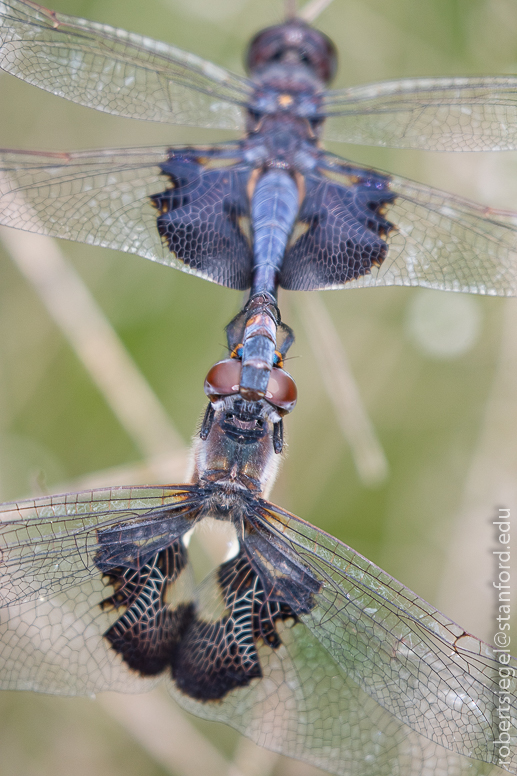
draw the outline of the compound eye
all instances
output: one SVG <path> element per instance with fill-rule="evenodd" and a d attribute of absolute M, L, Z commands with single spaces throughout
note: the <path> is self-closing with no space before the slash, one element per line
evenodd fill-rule
<path fill-rule="evenodd" d="M 242 362 L 234 357 L 219 362 L 211 368 L 205 380 L 204 389 L 205 393 L 212 402 L 216 401 L 222 396 L 235 395 L 239 393 L 241 374 Z M 297 390 L 296 385 L 292 377 L 282 369 L 274 367 L 271 372 L 266 393 L 264 399 L 279 410 L 280 414 L 287 414 L 293 410 L 297 400 Z"/>
<path fill-rule="evenodd" d="M 239 390 L 242 362 L 235 358 L 229 358 L 215 364 L 210 370 L 205 380 L 204 389 L 205 393 L 211 401 L 215 401 L 221 396 L 237 394 Z"/>
<path fill-rule="evenodd" d="M 266 392 L 265 399 L 279 410 L 283 414 L 287 414 L 293 410 L 297 400 L 297 387 L 292 377 L 282 369 L 273 367 Z"/>

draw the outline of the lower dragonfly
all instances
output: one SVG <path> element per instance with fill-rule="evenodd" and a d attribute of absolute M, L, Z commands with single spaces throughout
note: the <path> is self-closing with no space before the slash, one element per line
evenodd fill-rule
<path fill-rule="evenodd" d="M 283 419 L 296 405 L 296 384 L 280 363 L 273 368 L 265 398 L 253 403 L 239 395 L 240 359 L 233 357 L 216 363 L 204 381 L 209 403 L 193 448 L 194 473 L 189 484 L 158 487 L 117 487 L 2 504 L 0 524 L 0 687 L 73 695 L 90 694 L 108 690 L 143 692 L 164 679 L 181 707 L 204 718 L 229 724 L 262 746 L 338 774 L 391 775 L 484 774 L 517 771 L 517 746 L 503 759 L 497 745 L 498 663 L 493 651 L 362 556 L 333 537 L 266 500 L 280 462 L 283 445 Z M 196 586 L 189 560 L 189 538 L 193 529 L 212 520 L 227 522 L 234 528 L 233 551 L 202 583 Z M 517 714 L 515 688 L 505 693 L 504 703 Z M 286 332 L 279 354 L 284 357 L 291 340 Z"/>

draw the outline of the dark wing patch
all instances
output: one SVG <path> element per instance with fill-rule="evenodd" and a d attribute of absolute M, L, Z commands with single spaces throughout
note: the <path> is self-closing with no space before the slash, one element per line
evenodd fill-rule
<path fill-rule="evenodd" d="M 251 680 L 262 676 L 255 644 L 259 631 L 257 619 L 264 604 L 264 593 L 258 577 L 251 569 L 241 552 L 236 558 L 225 563 L 218 569 L 215 582 L 219 586 L 226 610 L 221 618 L 211 622 L 196 618 L 179 647 L 172 669 L 172 674 L 180 691 L 191 697 L 202 701 L 219 700 L 236 687 L 247 686 Z"/>
<path fill-rule="evenodd" d="M 174 588 L 183 573 L 188 571 L 188 555 L 181 538 L 151 557 L 147 551 L 143 556 L 135 544 L 125 541 L 131 532 L 121 528 L 115 541 L 115 531 L 99 532 L 99 549 L 95 561 L 107 584 L 114 588 L 113 594 L 102 600 L 100 606 L 103 611 L 126 609 L 112 626 L 103 634 L 113 649 L 131 669 L 146 677 L 154 676 L 168 670 L 180 692 L 192 699 L 204 702 L 221 700 L 234 689 L 246 686 L 263 676 L 257 648 L 261 643 L 276 651 L 282 643 L 277 630 L 277 622 L 298 622 L 297 614 L 310 612 L 312 590 L 305 591 L 303 579 L 293 562 L 264 538 L 241 550 L 236 557 L 222 564 L 203 589 L 209 597 L 220 602 L 218 607 L 211 602 L 201 607 L 193 601 L 181 601 L 173 606 Z M 108 556 L 127 559 L 126 564 L 107 568 Z M 220 613 L 212 619 L 205 612 L 216 613 Z"/>
<path fill-rule="evenodd" d="M 102 150 L 93 152 L 55 153 L 0 151 L 0 223 L 11 227 L 136 254 L 231 287 L 243 289 L 249 285 L 251 260 L 250 232 L 245 184 L 249 170 L 242 162 L 239 150 L 235 143 L 220 145 L 211 150 L 203 147 L 175 152 L 168 147 Z M 176 175 L 176 188 L 163 191 L 171 161 Z"/>
<path fill-rule="evenodd" d="M 191 698 L 202 701 L 214 701 L 222 699 L 235 688 L 248 686 L 252 680 L 263 676 L 257 648 L 259 643 L 267 644 L 271 649 L 278 649 L 282 643 L 277 631 L 277 622 L 288 620 L 297 621 L 297 616 L 288 603 L 270 598 L 266 592 L 262 579 L 253 569 L 243 549 L 236 557 L 221 565 L 213 581 L 219 586 L 225 609 L 223 616 L 212 622 L 198 618 L 191 623 L 178 647 L 172 667 L 172 674 L 178 689 Z"/>
<path fill-rule="evenodd" d="M 160 212 L 157 221 L 157 229 L 173 255 L 192 270 L 207 277 L 213 281 L 230 288 L 243 290 L 250 286 L 251 279 L 252 257 L 248 224 L 249 206 L 246 188 L 250 170 L 239 157 L 231 160 L 221 156 L 222 166 L 218 166 L 217 150 L 202 158 L 191 150 L 171 151 L 169 161 L 162 165 L 162 171 L 171 180 L 171 188 L 151 197 L 152 202 Z"/>
<path fill-rule="evenodd" d="M 287 288 L 305 290 L 336 287 L 347 288 L 399 285 L 515 297 L 517 290 L 517 228 L 514 214 L 485 207 L 456 196 L 401 178 L 370 169 L 365 169 L 327 153 L 321 153 L 314 176 L 307 176 L 307 194 L 302 204 L 301 219 L 295 227 L 283 270 L 282 285 Z"/>
<path fill-rule="evenodd" d="M 149 602 L 148 622 L 164 630 L 156 611 L 176 612 L 176 638 L 161 639 L 174 647 L 162 674 L 169 677 L 170 691 L 183 707 L 199 716 L 230 724 L 261 745 L 338 774 L 486 776 L 497 759 L 494 737 L 497 703 L 495 677 L 498 665 L 491 649 L 461 629 L 391 577 L 332 537 L 259 498 L 235 504 L 231 516 L 243 541 L 239 555 L 221 566 L 194 593 L 180 538 L 188 521 L 195 522 L 210 492 L 195 486 L 113 489 L 37 499 L 0 506 L 0 666 L 0 686 L 4 689 L 30 689 L 70 695 L 90 694 L 104 690 L 135 691 L 149 689 L 157 679 L 132 670 L 102 634 L 116 631 L 117 604 L 137 614 L 136 600 Z M 100 575 L 111 570 L 115 589 L 102 608 L 99 604 L 104 594 Z M 199 687 L 185 687 L 184 668 L 187 664 Z M 164 663 L 161 648 L 155 650 L 156 670 Z M 516 689 L 507 692 L 513 713 Z M 517 762 L 514 755 L 507 769 L 515 772 Z M 208 674 L 207 690 L 200 686 Z"/>
<path fill-rule="evenodd" d="M 309 290 L 342 285 L 351 280 L 370 274 L 372 267 L 381 265 L 388 252 L 387 237 L 395 226 L 385 217 L 388 206 L 396 197 L 388 188 L 389 178 L 364 170 L 363 175 L 341 176 L 336 181 L 309 175 L 306 180 L 306 193 L 295 229 L 282 266 L 280 283 L 283 288 L 294 290 Z"/>
<path fill-rule="evenodd" d="M 187 565 L 188 560 L 185 548 L 180 539 L 160 552 L 140 568 L 116 567 L 104 573 L 106 584 L 113 586 L 115 592 L 100 603 L 102 610 L 126 608 L 124 613 L 103 635 L 129 667 L 144 676 L 153 676 L 162 672 L 170 662 L 173 653 L 193 617 L 194 607 L 192 603 L 181 603 L 174 609 L 167 604 L 167 592 Z"/>
<path fill-rule="evenodd" d="M 103 636 L 115 623 L 119 616 L 112 604 L 98 605 L 108 595 L 101 575 L 120 566 L 130 570 L 113 593 L 119 593 L 132 604 L 139 576 L 133 576 L 133 589 L 130 583 L 131 571 L 141 569 L 163 551 L 162 559 L 150 576 L 157 589 L 158 570 L 170 580 L 173 563 L 167 558 L 168 548 L 195 523 L 201 506 L 198 488 L 188 486 L 112 488 L 39 498 L 31 501 L 0 505 L 0 688 L 32 690 L 68 695 L 93 694 L 109 689 L 128 692 L 151 688 L 154 680 L 130 669 Z M 176 605 L 193 600 L 193 584 L 188 569 L 183 569 L 175 583 L 167 585 L 165 599 Z M 140 573 L 139 588 L 146 581 Z"/>

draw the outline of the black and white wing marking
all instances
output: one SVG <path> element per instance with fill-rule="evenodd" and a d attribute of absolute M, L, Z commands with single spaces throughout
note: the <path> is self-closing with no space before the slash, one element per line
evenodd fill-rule
<path fill-rule="evenodd" d="M 468 634 L 391 577 L 339 541 L 271 504 L 262 501 L 249 519 L 253 529 L 240 548 L 271 604 L 281 607 L 281 614 L 273 618 L 275 640 L 262 634 L 255 640 L 262 676 L 211 705 L 193 700 L 175 687 L 172 692 L 187 709 L 206 717 L 227 721 L 260 744 L 293 757 L 303 759 L 337 774 L 484 774 L 500 772 L 492 766 L 499 758 L 493 742 L 496 729 L 496 661 L 490 647 Z M 511 693 L 513 715 L 517 712 L 514 686 Z M 509 771 L 517 770 L 517 760 L 514 754 Z"/>
<path fill-rule="evenodd" d="M 56 496 L 2 505 L 0 518 L 0 688 L 33 690 L 68 695 L 88 695 L 104 690 L 141 691 L 150 687 L 163 646 L 181 617 L 181 612 L 192 603 L 193 586 L 182 537 L 193 525 L 200 509 L 196 491 L 186 486 L 165 488 L 116 488 Z M 146 672 L 128 666 L 109 645 L 118 638 L 128 639 L 132 626 L 133 640 L 147 656 Z"/>
<path fill-rule="evenodd" d="M 194 590 L 183 537 L 203 515 L 204 494 L 199 487 L 112 489 L 5 505 L 0 533 L 2 602 L 0 613 L 0 654 L 2 687 L 85 695 L 108 689 L 135 691 L 146 689 L 162 676 L 181 705 L 201 717 L 228 723 L 263 746 L 309 762 L 337 774 L 424 776 L 496 773 L 496 662 L 491 648 L 464 631 L 374 565 L 332 537 L 267 502 L 250 497 L 235 500 L 232 519 L 240 539 L 239 550 Z M 508 693 L 512 715 L 516 713 L 515 686 Z M 512 753 L 505 770 L 516 773 L 517 761 Z"/>

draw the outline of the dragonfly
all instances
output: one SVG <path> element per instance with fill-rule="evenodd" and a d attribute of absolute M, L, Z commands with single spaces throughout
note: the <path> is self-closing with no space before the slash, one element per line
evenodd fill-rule
<path fill-rule="evenodd" d="M 234 356 L 219 361 L 208 372 L 204 387 L 209 402 L 193 446 L 194 473 L 189 484 L 108 488 L 7 503 L 0 506 L 0 688 L 85 696 L 108 690 L 143 692 L 162 680 L 181 707 L 206 719 L 228 723 L 260 745 L 338 774 L 405 775 L 495 774 L 501 761 L 496 743 L 497 657 L 494 651 L 345 544 L 267 500 L 283 452 L 283 421 L 297 403 L 296 383 L 283 367 L 273 367 L 264 399 L 249 402 L 238 392 L 242 360 Z M 226 558 L 197 585 L 188 554 L 191 534 L 213 520 L 233 527 L 233 542 Z M 502 767 L 517 773 L 517 747 Z M 515 687 L 505 694 L 512 709 L 517 714 Z M 285 336 L 280 345 L 284 357 L 291 341 Z"/>
<path fill-rule="evenodd" d="M 277 289 L 306 290 L 403 285 L 512 297 L 517 291 L 517 214 L 488 208 L 397 176 L 360 166 L 324 151 L 320 143 L 325 139 L 394 147 L 450 151 L 515 150 L 517 143 L 517 77 L 411 79 L 336 90 L 327 89 L 337 68 L 337 53 L 331 39 L 296 17 L 259 32 L 250 43 L 246 58 L 249 77 L 240 76 L 170 45 L 138 35 L 52 11 L 27 0 L 0 1 L 0 68 L 28 82 L 78 103 L 118 116 L 242 132 L 241 140 L 206 146 L 130 148 L 70 153 L 4 150 L 0 154 L 0 224 L 138 254 L 237 290 L 251 290 L 239 355 L 242 359 L 240 393 L 247 401 L 264 398 L 272 367 L 280 362 L 275 333 L 281 320 L 277 300 Z"/>

